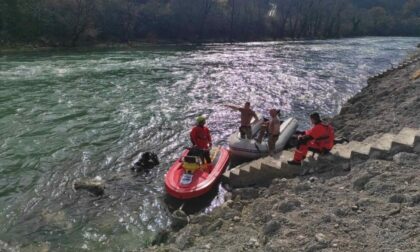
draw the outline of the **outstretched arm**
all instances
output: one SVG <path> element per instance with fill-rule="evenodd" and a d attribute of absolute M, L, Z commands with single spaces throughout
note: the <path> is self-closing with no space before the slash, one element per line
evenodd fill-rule
<path fill-rule="evenodd" d="M 226 107 L 230 108 L 234 110 L 238 110 L 239 112 L 240 108 L 240 107 L 235 106 L 231 105 L 223 105 Z"/>

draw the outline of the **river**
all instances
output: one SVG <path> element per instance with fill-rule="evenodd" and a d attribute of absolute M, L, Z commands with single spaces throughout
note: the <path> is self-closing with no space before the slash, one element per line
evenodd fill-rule
<path fill-rule="evenodd" d="M 398 63 L 420 42 L 420 38 L 380 37 L 347 39 L 283 42 L 263 42 L 222 44 L 146 46 L 134 49 L 72 50 L 54 50 L 0 54 L 0 248 L 8 246 L 34 251 L 47 248 L 51 251 L 130 251 L 148 244 L 153 234 L 169 225 L 168 207 L 164 200 L 163 177 L 169 166 L 189 143 L 188 133 L 197 115 L 206 114 L 215 144 L 225 145 L 229 135 L 236 130 L 239 122 L 239 115 L 222 106 L 227 103 L 240 105 L 249 100 L 257 112 L 268 116 L 268 108 L 280 108 L 284 116 L 296 116 L 301 123 L 300 128 L 308 127 L 307 113 L 318 110 L 322 115 L 330 117 L 338 113 L 342 104 L 366 85 L 367 78 Z M 108 186 L 104 197 L 93 197 L 84 193 L 75 193 L 70 186 L 78 178 L 100 176 L 106 180 L 116 174 L 125 174 L 123 179 L 116 179 Z M 143 151 L 152 151 L 158 154 L 161 164 L 148 174 L 136 176 L 127 171 Z"/>

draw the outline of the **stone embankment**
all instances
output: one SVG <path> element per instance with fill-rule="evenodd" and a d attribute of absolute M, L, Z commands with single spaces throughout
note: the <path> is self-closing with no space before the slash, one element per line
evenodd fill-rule
<path fill-rule="evenodd" d="M 417 147 L 416 129 L 420 129 L 420 79 L 417 75 L 420 68 L 420 60 L 414 60 L 398 68 L 369 79 L 367 87 L 349 101 L 333 120 L 338 135 L 344 136 L 355 142 L 359 140 L 361 145 L 352 147 L 355 152 L 363 152 L 363 148 L 370 146 L 364 157 L 357 162 L 347 162 L 344 166 L 342 161 L 329 162 L 325 169 L 311 169 L 310 174 L 291 178 L 276 178 L 265 187 L 255 187 L 237 188 L 226 194 L 226 202 L 211 213 L 188 216 L 179 213 L 174 220 L 174 231 L 160 234 L 148 250 L 155 251 L 414 251 L 420 251 L 420 152 Z M 384 150 L 369 148 L 380 142 L 389 144 Z M 413 54 L 412 59 L 419 59 L 420 52 Z"/>

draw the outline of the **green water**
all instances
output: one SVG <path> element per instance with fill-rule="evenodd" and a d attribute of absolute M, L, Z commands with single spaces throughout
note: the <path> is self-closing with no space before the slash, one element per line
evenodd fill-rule
<path fill-rule="evenodd" d="M 294 115 L 302 122 L 300 128 L 307 126 L 306 113 L 316 110 L 327 116 L 335 115 L 347 99 L 364 87 L 367 77 L 390 67 L 400 61 L 420 42 L 420 38 L 361 38 L 323 41 L 214 44 L 199 46 L 157 46 L 126 50 L 78 51 L 55 51 L 0 54 L 0 247 L 20 247 L 24 250 L 35 251 L 44 247 L 54 251 L 96 250 L 101 251 L 130 250 L 139 249 L 150 241 L 153 234 L 169 225 L 168 209 L 164 201 L 163 176 L 170 165 L 189 143 L 188 134 L 196 115 L 205 114 L 209 116 L 208 121 L 215 143 L 226 144 L 227 136 L 235 131 L 239 121 L 238 115 L 224 108 L 221 104 L 230 103 L 240 104 L 249 99 L 256 110 L 264 115 L 270 107 L 281 108 L 284 115 Z M 100 176 L 109 181 L 104 198 L 96 198 L 84 193 L 76 193 L 70 188 L 75 178 Z M 143 151 L 155 151 L 162 163 L 148 175 L 134 176 L 128 170 Z"/>

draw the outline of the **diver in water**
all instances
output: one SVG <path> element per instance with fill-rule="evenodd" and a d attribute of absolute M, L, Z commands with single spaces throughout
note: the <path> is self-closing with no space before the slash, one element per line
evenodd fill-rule
<path fill-rule="evenodd" d="M 141 156 L 141 157 L 134 165 L 131 169 L 132 170 L 136 172 L 147 171 L 159 164 L 159 162 L 158 158 L 156 154 L 152 152 L 144 152 Z"/>

